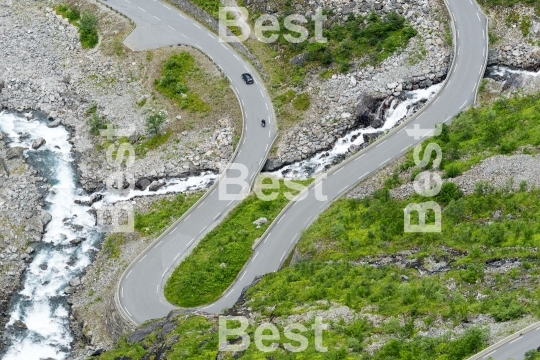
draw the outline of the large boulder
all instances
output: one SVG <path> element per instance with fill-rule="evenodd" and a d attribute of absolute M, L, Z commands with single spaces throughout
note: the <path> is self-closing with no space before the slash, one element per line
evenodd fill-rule
<path fill-rule="evenodd" d="M 487 66 L 497 65 L 499 63 L 498 61 L 499 53 L 497 49 L 493 49 L 488 51 L 488 57 Z"/>
<path fill-rule="evenodd" d="M 158 329 L 162 326 L 162 322 L 158 321 L 157 321 L 144 326 L 143 327 L 136 330 L 126 337 L 126 341 L 131 344 L 137 343 L 140 342 L 153 332 Z"/>
<path fill-rule="evenodd" d="M 36 150 L 43 146 L 46 142 L 44 138 L 40 137 L 41 138 L 37 138 L 32 144 L 32 148 Z"/>
<path fill-rule="evenodd" d="M 146 177 L 138 179 L 135 185 L 135 187 L 139 190 L 144 191 L 152 182 L 147 178 Z"/>
<path fill-rule="evenodd" d="M 153 181 L 149 186 L 149 191 L 156 191 L 165 186 L 165 182 L 161 180 L 157 181 Z"/>
<path fill-rule="evenodd" d="M 45 226 L 52 220 L 52 216 L 48 211 L 42 210 L 41 215 L 41 221 L 43 225 L 44 226 Z"/>
<path fill-rule="evenodd" d="M 25 149 L 22 147 L 10 147 L 6 152 L 6 159 L 11 160 L 9 159 L 19 158 L 21 157 Z"/>
<path fill-rule="evenodd" d="M 380 132 L 372 133 L 363 134 L 363 138 L 365 143 L 367 144 L 372 142 L 373 141 L 383 133 L 382 131 L 378 131 Z"/>
<path fill-rule="evenodd" d="M 302 53 L 293 57 L 289 60 L 289 64 L 299 66 L 299 67 L 303 66 L 304 62 L 308 59 L 309 53 L 305 52 L 303 53 Z"/>
<path fill-rule="evenodd" d="M 271 158 L 267 159 L 263 168 L 263 171 L 269 172 L 277 170 L 280 168 L 284 165 L 282 161 L 277 159 L 269 159 Z"/>
<path fill-rule="evenodd" d="M 369 126 L 377 127 L 378 123 L 371 124 L 377 119 L 376 111 L 378 107 L 381 100 L 370 95 L 362 95 L 358 98 L 358 102 L 356 106 L 355 123 L 363 127 L 371 127 Z"/>

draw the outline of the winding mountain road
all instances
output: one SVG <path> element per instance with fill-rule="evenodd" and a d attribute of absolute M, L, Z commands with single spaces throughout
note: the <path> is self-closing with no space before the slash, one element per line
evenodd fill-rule
<path fill-rule="evenodd" d="M 199 48 L 217 64 L 228 77 L 241 105 L 244 119 L 243 133 L 234 162 L 246 165 L 250 184 L 254 181 L 266 159 L 276 135 L 275 117 L 271 101 L 262 81 L 253 67 L 227 44 L 223 43 L 205 27 L 201 25 L 169 4 L 154 0 L 108 0 L 106 4 L 132 19 L 136 24 L 135 30 L 125 39 L 124 44 L 134 50 L 146 50 L 171 45 L 184 44 Z M 163 295 L 163 286 L 167 278 L 177 265 L 198 243 L 238 202 L 237 200 L 219 200 L 217 187 L 213 186 L 195 206 L 137 258 L 127 269 L 121 278 L 115 300 L 120 310 L 126 318 L 137 324 L 153 318 L 163 317 L 174 307 L 166 301 Z M 238 186 L 228 186 L 228 192 L 234 194 L 247 193 L 251 190 L 249 186 L 242 187 Z M 246 85 L 241 78 L 241 73 L 250 72 L 256 81 L 253 85 Z M 241 173 L 237 170 L 227 170 L 221 176 L 239 177 Z M 259 123 L 262 118 L 267 119 L 267 125 L 264 129 Z"/>
<path fill-rule="evenodd" d="M 325 178 L 312 184 L 305 193 L 304 200 L 293 202 L 279 215 L 255 249 L 251 258 L 228 291 L 217 302 L 198 308 L 211 313 L 219 313 L 236 302 L 245 286 L 251 284 L 255 277 L 277 271 L 298 240 L 302 230 L 311 224 L 322 211 L 354 185 L 422 140 L 437 123 L 448 123 L 455 115 L 475 102 L 478 87 L 484 72 L 488 54 L 487 20 L 474 0 L 445 0 L 452 17 L 455 56 L 445 84 L 436 96 L 417 114 L 386 136 L 330 171 Z M 110 0 L 106 3 L 133 20 L 137 26 L 124 43 L 133 50 L 143 50 L 181 43 L 199 48 L 218 64 L 230 79 L 242 105 L 245 120 L 244 135 L 234 162 L 248 166 L 250 185 L 258 173 L 276 135 L 272 105 L 262 82 L 253 68 L 227 45 L 219 42 L 215 35 L 172 6 L 157 0 Z M 128 267 L 119 284 L 116 300 L 125 317 L 138 324 L 150 319 L 162 317 L 175 307 L 168 303 L 163 296 L 163 287 L 170 273 L 210 230 L 221 221 L 224 216 L 238 201 L 220 201 L 215 187 L 208 191 L 207 195 L 159 238 Z M 535 330 L 476 355 L 473 359 L 486 359 L 490 356 L 496 360 L 506 360 L 511 354 L 515 360 L 521 360 L 525 351 L 539 343 Z M 247 71 L 255 77 L 255 85 L 245 85 L 240 78 L 240 74 Z M 257 121 L 263 117 L 271 120 L 269 128 L 261 128 Z M 237 177 L 232 169 L 221 175 Z M 235 191 L 249 192 L 249 186 Z M 320 200 L 320 194 L 326 195 L 326 200 Z"/>

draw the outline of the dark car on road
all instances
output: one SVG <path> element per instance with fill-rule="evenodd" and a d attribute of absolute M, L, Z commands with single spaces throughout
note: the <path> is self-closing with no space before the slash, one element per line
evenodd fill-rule
<path fill-rule="evenodd" d="M 247 84 L 253 84 L 254 82 L 253 78 L 252 77 L 249 73 L 244 73 L 243 75 L 242 73 L 242 78 L 245 82 Z"/>

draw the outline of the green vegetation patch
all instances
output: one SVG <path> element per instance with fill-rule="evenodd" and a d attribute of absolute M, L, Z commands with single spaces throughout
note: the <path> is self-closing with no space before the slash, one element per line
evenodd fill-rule
<path fill-rule="evenodd" d="M 175 270 L 167 282 L 165 289 L 165 296 L 171 303 L 184 307 L 192 307 L 209 303 L 219 298 L 224 291 L 230 286 L 252 253 L 252 246 L 256 238 L 260 237 L 269 225 L 289 201 L 285 196 L 285 192 L 298 193 L 285 187 L 284 182 L 280 181 L 279 195 L 272 201 L 265 201 L 260 199 L 254 194 L 249 196 L 233 210 L 228 215 L 218 226 L 206 235 L 195 249 Z M 269 222 L 258 227 L 252 222 L 264 216 Z M 306 185 L 311 181 L 298 181 L 296 182 Z M 275 190 L 263 190 L 263 193 L 268 194 Z"/>
<path fill-rule="evenodd" d="M 429 141 L 437 143 L 441 146 L 443 157 L 440 167 L 446 171 L 447 177 L 454 177 L 467 170 L 476 164 L 490 156 L 510 154 L 522 148 L 524 153 L 537 153 L 536 149 L 540 144 L 540 94 L 535 94 L 521 97 L 499 100 L 489 107 L 473 108 L 461 114 L 454 119 L 451 126 L 443 125 L 443 130 L 441 135 Z M 414 167 L 413 155 L 410 153 L 403 167 Z M 432 165 L 431 161 L 428 166 Z M 432 160 L 435 156 L 434 152 Z"/>
<path fill-rule="evenodd" d="M 267 37 L 272 33 L 280 34 L 279 40 L 271 46 L 284 49 L 286 60 L 301 53 L 306 53 L 306 64 L 312 64 L 326 68 L 335 64 L 342 73 L 349 70 L 352 58 L 360 58 L 364 64 L 376 64 L 381 62 L 397 51 L 406 47 L 409 40 L 417 34 L 416 30 L 406 22 L 404 17 L 392 11 L 382 18 L 374 12 L 367 16 L 350 14 L 345 22 L 336 22 L 328 29 L 323 29 L 323 36 L 329 39 L 327 43 L 305 41 L 296 44 L 286 41 L 283 35 L 288 34 L 294 37 L 299 35 L 284 28 L 284 20 L 280 18 L 280 30 L 276 32 L 268 31 Z M 315 34 L 315 24 L 314 20 L 309 20 L 305 25 L 311 35 Z"/>
<path fill-rule="evenodd" d="M 102 360 L 116 360 L 124 356 L 134 360 L 153 357 L 148 357 L 149 349 L 152 349 L 152 345 L 159 343 L 161 348 L 160 352 L 166 353 L 167 359 L 184 360 L 204 360 L 215 358 L 218 352 L 218 334 L 214 323 L 202 316 L 188 316 L 179 317 L 171 321 L 174 328 L 170 331 L 165 332 L 162 336 L 163 327 L 159 327 L 149 335 L 144 338 L 141 342 L 132 344 L 123 338 L 117 342 L 115 349 L 108 351 L 96 358 Z"/>
<path fill-rule="evenodd" d="M 199 94 L 191 92 L 187 84 L 187 77 L 197 77 L 198 72 L 200 77 L 201 70 L 196 65 L 194 57 L 190 54 L 186 52 L 180 52 L 169 57 L 163 64 L 161 74 L 161 78 L 155 79 L 154 84 L 155 88 L 164 95 L 174 101 L 181 109 L 187 109 L 192 112 L 200 112 L 204 113 L 210 111 L 210 106 L 200 98 Z"/>
<path fill-rule="evenodd" d="M 153 203 L 149 211 L 145 213 L 136 213 L 135 218 L 135 229 L 145 235 L 153 235 L 161 232 L 182 216 L 202 195 L 202 191 L 197 193 L 185 194 L 179 194 L 172 200 L 164 199 Z"/>
<path fill-rule="evenodd" d="M 59 4 L 55 7 L 56 13 L 69 20 L 71 24 L 79 28 L 79 36 L 81 44 L 83 48 L 93 48 L 99 43 L 98 28 L 98 20 L 97 15 L 87 10 L 81 11 L 78 6 L 69 4 Z"/>

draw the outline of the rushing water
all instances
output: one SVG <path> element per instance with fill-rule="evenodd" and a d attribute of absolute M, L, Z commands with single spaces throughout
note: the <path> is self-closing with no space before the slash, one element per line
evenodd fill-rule
<path fill-rule="evenodd" d="M 496 78 L 498 77 L 503 79 L 507 79 L 513 75 L 513 74 L 522 75 L 526 77 L 536 77 L 540 76 L 540 71 L 536 72 L 529 71 L 525 70 L 514 69 L 503 66 L 497 65 L 495 66 L 491 66 L 487 68 L 485 76 L 487 77 Z"/>
<path fill-rule="evenodd" d="M 409 116 L 414 112 L 418 103 L 422 101 L 429 100 L 442 86 L 442 84 L 436 84 L 426 89 L 422 89 L 406 92 L 404 94 L 406 100 L 393 99 L 389 108 L 384 115 L 384 125 L 380 128 L 374 128 L 370 127 L 353 130 L 342 138 L 338 139 L 331 150 L 321 152 L 310 158 L 291 164 L 271 173 L 273 175 L 277 177 L 296 178 L 305 178 L 324 171 L 331 165 L 346 155 L 352 145 L 361 145 L 364 141 L 363 135 L 376 133 L 388 130 L 397 125 L 400 121 Z M 377 115 L 381 113 L 380 107 Z"/>
<path fill-rule="evenodd" d="M 14 332 L 11 336 L 11 344 L 4 358 L 6 360 L 27 360 L 48 358 L 61 359 L 67 357 L 73 337 L 69 329 L 69 315 L 64 290 L 71 279 L 81 274 L 83 269 L 91 263 L 91 254 L 100 238 L 99 234 L 96 230 L 94 217 L 87 212 L 90 208 L 73 203 L 80 191 L 77 187 L 70 145 L 68 141 L 70 135 L 64 127 L 48 128 L 43 120 L 28 121 L 22 117 L 8 113 L 0 113 L 0 130 L 10 138 L 10 146 L 21 146 L 27 149 L 25 153 L 27 160 L 48 182 L 51 187 L 46 200 L 45 209 L 51 214 L 52 218 L 45 231 L 42 244 L 37 247 L 35 257 L 27 269 L 21 290 L 12 300 L 10 312 L 11 319 L 8 325 L 20 320 L 27 326 L 27 330 Z M 36 151 L 31 148 L 32 142 L 39 137 L 46 139 L 46 144 Z M 77 238 L 87 239 L 79 245 L 73 247 L 69 242 Z"/>
<path fill-rule="evenodd" d="M 84 269 L 93 261 L 93 254 L 97 251 L 101 236 L 96 225 L 96 220 L 89 207 L 75 203 L 75 199 L 83 199 L 88 196 L 78 186 L 69 133 L 64 127 L 48 128 L 44 119 L 28 121 L 23 117 L 12 113 L 0 112 L 0 130 L 8 136 L 10 146 L 21 146 L 25 148 L 26 161 L 37 170 L 40 176 L 46 178 L 51 188 L 45 200 L 45 208 L 53 218 L 46 227 L 42 242 L 37 245 L 34 259 L 29 265 L 23 281 L 22 288 L 11 300 L 9 326 L 20 320 L 27 326 L 27 330 L 18 330 L 10 333 L 10 343 L 3 360 L 64 359 L 68 357 L 73 339 L 69 326 L 69 311 L 64 290 L 72 279 L 82 275 Z M 105 192 L 102 202 L 114 202 L 138 196 L 151 195 L 207 188 L 218 176 L 208 173 L 200 176 L 184 179 L 168 179 L 164 187 L 155 192 L 132 190 L 126 196 L 113 195 Z M 34 140 L 41 136 L 47 143 L 37 150 L 33 150 L 31 146 Z M 69 242 L 76 239 L 86 239 L 76 246 Z"/>

